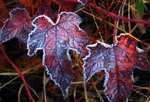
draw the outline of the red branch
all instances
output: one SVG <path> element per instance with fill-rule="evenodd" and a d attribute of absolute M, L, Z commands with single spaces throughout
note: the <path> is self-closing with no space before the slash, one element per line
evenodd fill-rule
<path fill-rule="evenodd" d="M 2 52 L 5 58 L 12 66 L 16 71 L 18 73 L 22 80 L 28 95 L 30 98 L 32 102 L 35 102 L 30 92 L 29 88 L 25 79 L 22 73 L 19 69 L 10 59 L 6 53 L 4 48 L 3 45 L 0 45 L 0 49 Z"/>
<path fill-rule="evenodd" d="M 140 20 L 127 18 L 123 16 L 120 16 L 108 11 L 109 10 L 102 9 L 102 8 L 95 5 L 91 3 L 88 3 L 87 5 L 93 8 L 99 12 L 100 12 L 108 16 L 111 16 L 112 18 L 119 19 L 126 21 L 138 23 L 146 24 L 150 24 L 150 20 Z"/>

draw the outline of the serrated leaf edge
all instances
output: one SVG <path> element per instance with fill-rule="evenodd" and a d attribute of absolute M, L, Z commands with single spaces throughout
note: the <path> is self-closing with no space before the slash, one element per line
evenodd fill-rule
<path fill-rule="evenodd" d="M 1 36 L 3 28 L 5 27 L 7 22 L 12 18 L 12 15 L 15 10 L 24 10 L 27 14 L 28 17 L 31 18 L 29 15 L 29 14 L 25 8 L 20 8 L 18 7 L 14 9 L 9 12 L 9 16 L 10 16 L 4 23 L 4 24 L 1 29 L 0 32 L 0 42 L 3 43 L 8 41 L 14 37 L 7 38 L 6 40 L 2 41 L 1 40 Z M 13 34 L 13 36 L 14 36 L 14 35 Z"/>
<path fill-rule="evenodd" d="M 86 48 L 88 51 L 88 55 L 86 55 L 83 59 L 84 64 L 83 64 L 82 68 L 83 66 L 84 80 L 86 83 L 95 73 L 90 76 L 86 81 L 85 78 L 86 80 L 85 75 L 85 67 L 84 67 L 86 63 L 85 60 L 91 56 L 91 51 L 89 47 L 95 47 L 99 44 L 100 44 L 107 48 L 112 48 L 112 47 L 117 45 L 118 44 L 118 40 L 117 39 L 121 37 L 121 36 L 125 36 L 128 34 L 122 33 L 120 35 L 116 36 L 116 42 L 115 44 L 110 44 L 112 45 L 108 44 L 104 43 L 105 42 L 100 42 L 98 39 L 95 44 L 90 44 L 86 46 Z M 142 52 L 143 54 L 144 50 L 137 47 L 136 46 L 136 49 L 138 52 Z M 105 71 L 106 74 L 107 71 L 103 68 L 101 69 Z M 105 86 L 107 82 L 104 82 L 104 84 Z"/>
<path fill-rule="evenodd" d="M 118 44 L 118 40 L 117 40 L 119 37 L 127 35 L 128 34 L 122 33 L 118 36 L 116 36 L 116 43 L 115 44 L 111 44 L 111 45 L 101 42 L 98 40 L 97 41 L 95 44 L 90 44 L 86 46 L 86 48 L 88 51 L 88 55 L 86 55 L 83 59 L 84 64 L 83 64 L 82 68 L 83 66 L 84 80 L 85 84 L 95 73 L 93 73 L 86 81 L 85 78 L 86 80 L 85 75 L 86 77 L 85 72 L 85 67 L 84 67 L 86 63 L 85 60 L 91 56 L 91 51 L 89 47 L 95 47 L 99 44 L 100 44 L 107 48 L 112 48 L 112 47 L 117 45 Z M 109 77 L 109 74 L 105 68 L 103 68 L 101 69 L 105 71 L 105 78 L 103 86 L 106 88 L 104 89 L 104 93 L 105 91 L 106 93 L 107 87 L 105 87 L 106 85 L 108 81 Z M 137 47 L 136 46 L 136 50 L 139 52 L 143 53 L 144 51 L 144 50 Z M 134 83 L 133 71 L 131 77 L 131 78 Z M 112 102 L 109 97 L 105 94 L 108 100 L 108 101 Z"/>
<path fill-rule="evenodd" d="M 91 56 L 91 49 L 90 51 L 89 47 L 95 47 L 99 44 L 100 44 L 106 47 L 107 48 L 111 48 L 114 46 L 112 45 L 111 45 L 101 42 L 98 40 L 97 41 L 95 44 L 90 44 L 86 46 L 86 48 L 88 51 L 89 52 L 88 55 L 83 58 L 83 61 L 84 63 L 82 67 L 83 67 L 84 79 L 85 84 L 87 81 L 88 83 L 88 80 L 96 73 L 94 73 L 91 75 L 90 76 L 86 81 L 85 78 L 86 80 L 85 75 L 86 77 L 85 72 L 85 67 L 84 67 L 86 63 L 85 60 Z M 106 87 L 105 87 L 106 85 L 107 83 L 109 78 L 109 74 L 106 69 L 107 68 L 103 68 L 100 70 L 104 70 L 105 74 L 104 84 L 103 85 L 105 88 L 104 90 L 105 93 Z M 106 94 L 107 99 L 110 101 L 108 97 L 107 96 Z"/>
<path fill-rule="evenodd" d="M 58 16 L 58 18 L 56 22 L 55 23 L 50 19 L 51 18 L 45 15 L 40 15 L 36 17 L 35 18 L 32 22 L 32 24 L 35 28 L 30 32 L 28 37 L 27 44 L 28 54 L 29 56 L 33 56 L 35 54 L 36 54 L 37 51 L 42 49 L 44 48 L 36 48 L 36 49 L 32 55 L 30 54 L 29 53 L 30 51 L 28 42 L 30 41 L 30 34 L 31 36 L 34 31 L 35 33 L 35 31 L 38 27 L 37 28 L 36 24 L 34 24 L 35 21 L 40 18 L 43 17 L 50 23 L 54 26 L 57 25 L 60 20 L 61 15 L 66 14 L 72 14 L 78 16 L 78 15 L 72 12 L 67 12 L 65 11 L 61 12 Z M 83 31 L 86 32 L 80 28 L 79 25 L 76 25 L 80 31 Z M 69 49 L 72 49 L 77 51 L 79 55 L 81 53 L 76 49 L 74 49 L 70 47 Z M 80 24 L 82 22 L 81 18 L 80 20 Z M 69 57 L 69 59 L 70 59 L 70 58 Z"/>
<path fill-rule="evenodd" d="M 32 30 L 29 34 L 27 42 L 27 47 L 28 51 L 27 55 L 31 56 L 30 57 L 37 53 L 38 50 L 43 50 L 43 55 L 42 62 L 43 66 L 45 66 L 47 74 L 50 76 L 51 80 L 53 80 L 56 86 L 57 84 L 60 88 L 62 91 L 62 89 L 58 83 L 52 78 L 52 76 L 49 71 L 47 66 L 45 64 L 45 57 L 46 53 L 45 55 L 45 49 L 43 48 L 35 48 L 37 49 L 33 52 L 35 53 L 29 54 L 30 50 L 29 46 L 30 36 L 31 36 L 34 31 L 35 33 L 36 28 L 37 30 L 38 28 L 36 24 L 34 24 L 34 21 L 42 17 L 43 17 L 50 23 L 54 26 L 55 25 L 57 25 L 60 20 L 61 15 L 65 14 L 63 13 L 68 14 L 72 14 L 78 16 L 78 15 L 72 12 L 64 12 L 66 11 L 62 12 L 58 15 L 58 18 L 56 22 L 55 23 L 50 19 L 51 18 L 45 15 L 40 15 L 35 18 L 32 22 L 32 25 L 35 27 L 34 30 Z M 81 53 L 76 49 L 69 47 L 66 53 L 69 61 L 70 60 L 71 60 L 69 53 L 69 50 L 73 50 L 77 52 L 79 54 Z M 78 26 L 80 25 L 75 25 L 77 26 L 79 30 L 83 31 L 85 30 L 83 30 Z M 69 86 L 68 86 L 65 91 L 67 92 L 67 94 L 68 96 L 68 90 Z M 68 97 L 64 95 L 64 94 L 63 92 L 63 96 L 65 96 L 65 98 Z M 80 20 L 80 24 L 82 22 L 81 18 Z"/>
<path fill-rule="evenodd" d="M 99 44 L 100 44 L 106 47 L 107 48 L 112 48 L 114 46 L 112 45 L 111 45 L 101 42 L 98 40 L 97 41 L 95 44 L 90 44 L 86 46 L 86 48 L 88 51 L 88 55 L 86 55 L 83 59 L 84 64 L 83 64 L 82 68 L 83 66 L 84 79 L 85 83 L 86 82 L 96 73 L 94 73 L 91 75 L 90 76 L 86 81 L 85 78 L 86 80 L 85 75 L 86 77 L 85 72 L 85 67 L 84 67 L 86 63 L 86 61 L 85 60 L 91 56 L 91 51 L 89 47 L 95 47 Z M 106 73 L 105 68 L 103 68 L 102 67 L 102 71 L 103 69 Z"/>

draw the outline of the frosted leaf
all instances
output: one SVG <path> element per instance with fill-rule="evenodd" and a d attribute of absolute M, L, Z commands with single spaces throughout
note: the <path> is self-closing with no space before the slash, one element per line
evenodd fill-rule
<path fill-rule="evenodd" d="M 71 62 L 69 58 L 69 50 L 72 49 L 80 53 L 84 56 L 86 55 L 87 51 L 85 47 L 87 45 L 88 41 L 87 37 L 85 32 L 79 28 L 79 24 L 81 23 L 81 18 L 76 14 L 69 12 L 62 12 L 62 13 L 58 15 L 58 18 L 55 24 L 50 18 L 45 15 L 41 15 L 35 18 L 33 22 L 33 26 L 35 26 L 35 29 L 28 35 L 30 35 L 28 39 L 28 47 L 27 45 L 28 51 L 28 55 L 33 56 L 39 49 L 43 49 L 43 54 L 44 52 L 43 59 L 43 65 L 45 65 L 47 73 L 49 74 L 51 78 L 55 83 L 57 85 L 60 87 L 65 97 L 68 95 L 68 87 L 69 87 L 73 77 L 73 73 L 71 65 Z"/>

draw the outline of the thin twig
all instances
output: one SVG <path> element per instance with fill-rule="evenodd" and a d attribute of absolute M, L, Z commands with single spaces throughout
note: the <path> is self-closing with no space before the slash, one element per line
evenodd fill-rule
<path fill-rule="evenodd" d="M 126 21 L 138 23 L 146 24 L 150 24 L 150 20 L 140 20 L 127 18 L 123 16 L 117 15 L 113 13 L 108 11 L 109 10 L 102 9 L 102 8 L 95 5 L 91 3 L 86 4 L 88 5 L 88 6 L 93 8 L 99 12 L 100 12 L 106 15 L 116 19 L 120 19 Z"/>
<path fill-rule="evenodd" d="M 131 30 L 131 24 L 132 23 L 128 22 L 128 32 L 132 31 Z M 128 7 L 128 18 L 131 18 L 130 11 L 131 11 L 129 6 Z M 130 6 L 130 1 L 128 1 L 128 6 L 129 4 Z"/>
<path fill-rule="evenodd" d="M 104 40 L 101 33 L 99 29 L 99 27 L 96 21 L 96 19 L 91 8 L 89 8 L 91 12 L 94 22 L 98 31 L 101 41 L 104 42 Z"/>
<path fill-rule="evenodd" d="M 6 86 L 10 83 L 17 79 L 19 76 L 17 76 L 9 81 L 0 87 L 0 89 L 4 88 Z M 35 67 L 33 67 L 31 69 L 26 70 L 26 71 L 22 72 L 24 74 L 28 73 L 30 71 L 37 68 L 38 67 L 42 66 L 41 63 L 36 65 Z M 3 73 L 0 73 L 0 75 L 5 75 L 5 73 L 4 74 Z M 7 76 L 9 73 L 8 74 L 6 73 Z M 14 73 L 15 74 L 15 73 Z M 11 74 L 10 75 L 11 75 Z M 18 75 L 18 74 L 17 74 Z"/>
<path fill-rule="evenodd" d="M 126 0 L 124 0 L 122 5 L 123 6 L 119 8 L 123 8 L 120 10 L 122 11 L 121 16 L 124 16 L 124 12 L 125 4 Z M 125 29 L 125 24 L 123 20 L 121 21 L 122 23 L 122 28 Z"/>
<path fill-rule="evenodd" d="M 18 92 L 18 102 L 22 102 L 20 101 L 21 99 L 20 98 L 22 89 L 23 89 L 24 84 L 21 84 L 21 85 Z"/>
<path fill-rule="evenodd" d="M 82 12 L 88 15 L 93 16 L 97 19 L 104 22 L 108 24 L 109 26 L 114 27 L 114 25 L 112 23 L 102 19 L 102 18 L 96 16 L 91 14 L 91 13 L 88 12 L 84 10 L 82 10 Z M 118 28 L 117 29 L 125 33 L 127 33 L 124 29 Z"/>
<path fill-rule="evenodd" d="M 32 102 L 36 102 L 35 101 L 32 96 L 30 92 L 29 88 L 25 79 L 22 73 L 19 69 L 10 59 L 6 53 L 4 48 L 3 45 L 0 45 L 0 49 L 2 52 L 5 58 L 12 66 L 16 71 L 21 78 L 23 82 L 28 95 L 30 98 Z"/>
<path fill-rule="evenodd" d="M 115 44 L 117 40 L 116 36 L 117 34 L 117 28 L 116 30 L 117 26 L 117 21 L 118 20 L 114 19 L 114 26 L 113 39 L 113 43 Z"/>
<path fill-rule="evenodd" d="M 43 89 L 44 101 L 47 102 L 47 98 L 46 91 L 46 76 L 44 71 L 43 82 Z"/>
<path fill-rule="evenodd" d="M 74 102 L 78 102 L 76 100 L 76 90 L 78 85 L 75 85 L 74 91 L 73 92 Z"/>
<path fill-rule="evenodd" d="M 100 101 L 100 102 L 104 102 L 103 98 L 102 97 L 95 84 L 93 84 L 93 86 L 99 97 Z"/>
<path fill-rule="evenodd" d="M 87 96 L 87 91 L 86 82 L 84 80 L 84 88 L 85 100 L 87 102 L 89 102 L 88 95 Z"/>
<path fill-rule="evenodd" d="M 127 34 L 131 37 L 138 41 L 139 42 L 147 46 L 148 46 L 150 45 L 146 43 L 135 37 L 129 33 L 128 33 L 124 30 L 120 28 L 116 28 L 119 30 Z M 82 10 L 82 12 L 88 15 L 92 16 L 93 15 L 88 12 L 84 10 Z M 103 21 L 106 23 L 113 27 L 115 26 L 111 23 L 107 21 Z M 101 21 L 103 20 L 101 18 L 94 15 L 96 19 L 100 20 Z"/>

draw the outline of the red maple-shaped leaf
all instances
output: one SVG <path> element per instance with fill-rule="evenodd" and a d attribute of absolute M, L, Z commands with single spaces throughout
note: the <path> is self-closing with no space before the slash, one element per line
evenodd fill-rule
<path fill-rule="evenodd" d="M 118 37 L 118 42 L 114 45 L 110 45 L 100 42 L 96 42 L 98 43 L 90 45 L 87 47 L 89 50 L 89 55 L 84 58 L 84 67 L 85 81 L 88 81 L 92 76 L 93 75 L 101 70 L 105 70 L 105 83 L 104 81 L 105 90 L 104 90 L 107 97 L 109 101 L 114 102 L 125 102 L 126 100 L 130 95 L 132 91 L 133 83 L 132 81 L 133 71 L 134 68 L 138 68 L 142 70 L 149 71 L 150 71 L 150 63 L 149 63 L 145 53 L 143 53 L 145 52 L 137 47 L 136 46 L 136 41 L 128 35 L 120 35 L 122 36 Z"/>
<path fill-rule="evenodd" d="M 25 9 L 21 8 L 15 8 L 17 9 L 13 9 L 9 14 L 10 14 L 10 18 L 6 20 L 6 21 L 2 28 L 1 33 L 1 42 L 5 42 L 9 40 L 14 37 L 16 37 L 24 42 L 26 42 L 28 37 L 28 33 L 30 33 L 33 27 L 32 25 L 32 21 L 31 18 L 30 18 L 28 13 Z"/>
<path fill-rule="evenodd" d="M 70 61 L 69 51 L 70 49 L 75 50 L 78 52 L 81 52 L 84 56 L 87 52 L 87 49 L 86 51 L 85 47 L 88 41 L 87 37 L 85 32 L 79 28 L 79 24 L 81 23 L 81 18 L 76 14 L 69 12 L 62 12 L 62 13 L 58 15 L 58 18 L 55 24 L 49 17 L 48 17 L 44 15 L 39 16 L 35 18 L 33 22 L 33 26 L 35 26 L 35 29 L 29 34 L 28 43 L 27 42 L 28 48 L 28 55 L 32 56 L 33 55 L 40 49 L 43 49 L 43 54 L 44 52 L 43 59 L 43 65 L 45 65 L 47 73 L 49 74 L 51 78 L 61 89 L 65 97 L 67 96 L 68 88 L 71 82 L 73 77 L 73 73 Z"/>

